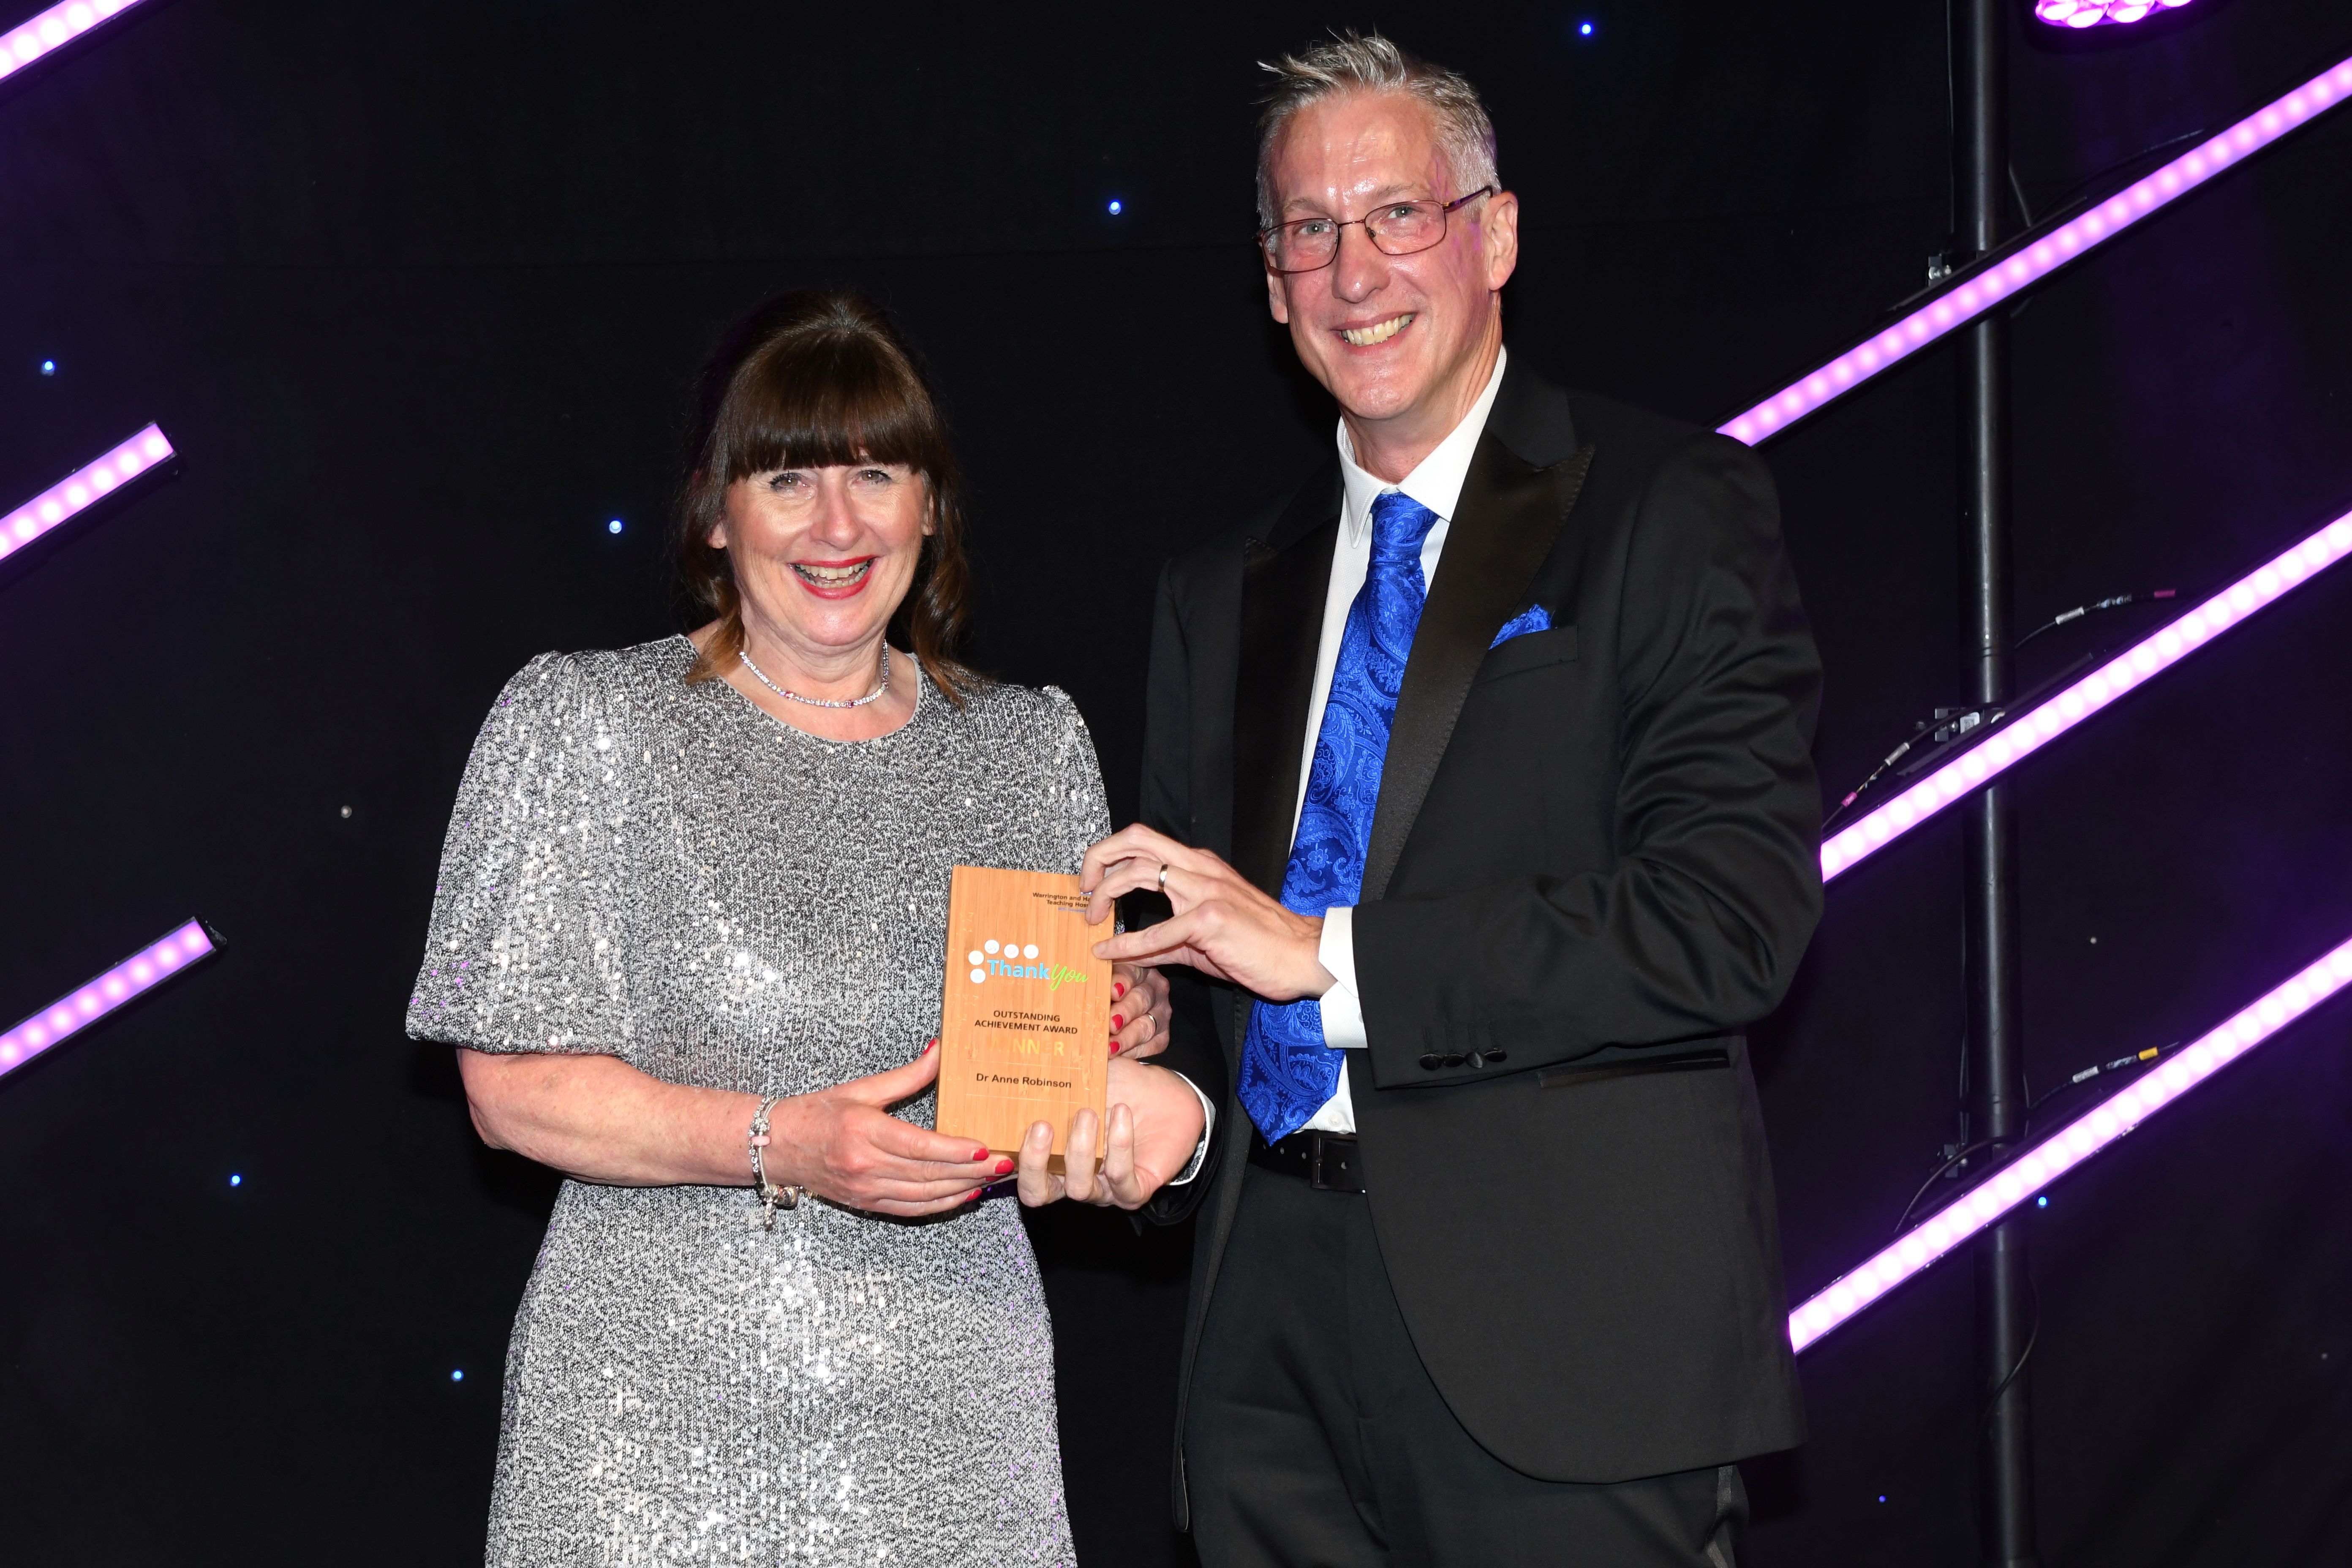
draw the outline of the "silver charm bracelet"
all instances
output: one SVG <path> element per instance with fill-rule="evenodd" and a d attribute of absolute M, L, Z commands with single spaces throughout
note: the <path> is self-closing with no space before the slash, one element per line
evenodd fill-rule
<path fill-rule="evenodd" d="M 795 1209 L 807 1194 L 806 1187 L 796 1185 L 777 1185 L 770 1181 L 764 1169 L 764 1150 L 770 1142 L 770 1121 L 772 1110 L 785 1096 L 770 1096 L 761 1100 L 750 1125 L 747 1140 L 755 1188 L 762 1206 L 763 1228 L 772 1232 L 777 1208 Z"/>

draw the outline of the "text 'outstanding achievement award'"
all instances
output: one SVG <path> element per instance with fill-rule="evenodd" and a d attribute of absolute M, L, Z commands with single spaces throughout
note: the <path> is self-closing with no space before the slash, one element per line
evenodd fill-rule
<path fill-rule="evenodd" d="M 1115 921 L 1089 927 L 1076 876 L 956 866 L 952 870 L 936 1126 L 940 1132 L 976 1139 L 998 1153 L 1016 1154 L 1028 1129 L 1041 1120 L 1054 1127 L 1052 1170 L 1063 1171 L 1071 1120 L 1081 1107 L 1094 1110 L 1099 1129 L 1105 1108 L 1112 964 L 1092 955 L 1092 945 L 1111 934 Z"/>

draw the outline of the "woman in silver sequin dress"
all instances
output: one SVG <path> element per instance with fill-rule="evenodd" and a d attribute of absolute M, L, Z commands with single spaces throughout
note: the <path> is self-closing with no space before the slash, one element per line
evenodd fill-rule
<path fill-rule="evenodd" d="M 929 1129 L 950 867 L 959 862 L 1070 871 L 1109 825 L 1089 734 L 1067 696 L 982 682 L 950 658 L 964 589 L 954 461 L 930 391 L 880 312 L 855 297 L 800 293 L 772 302 L 740 325 L 708 372 L 698 457 L 681 511 L 680 564 L 715 616 L 695 633 L 618 651 L 534 658 L 499 697 L 470 756 L 446 840 L 425 962 L 407 1016 L 413 1036 L 456 1044 L 481 1135 L 567 1173 L 510 1338 L 487 1561 L 493 1565 L 733 1563 L 1067 1564 L 1072 1559 L 1058 1450 L 1051 1332 L 1035 1263 L 1012 1197 L 983 1198 L 1011 1164 Z M 1147 1055 L 1166 1021 L 1165 983 L 1122 971 L 1111 1050 Z M 746 1145 L 754 1110 L 775 1095 L 768 1177 L 812 1196 L 764 1226 Z"/>

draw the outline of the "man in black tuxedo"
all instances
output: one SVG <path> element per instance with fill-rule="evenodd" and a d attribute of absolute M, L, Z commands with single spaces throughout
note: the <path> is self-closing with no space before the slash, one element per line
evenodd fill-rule
<path fill-rule="evenodd" d="M 1337 451 L 1275 513 L 1170 564 L 1160 584 L 1148 697 L 1144 821 L 1094 847 L 1084 874 L 1097 900 L 1158 888 L 1173 918 L 1103 943 L 1103 955 L 1179 966 L 1175 1023 L 1160 1066 L 1116 1063 L 1103 1170 L 1092 1169 L 1092 1118 L 1073 1140 L 1066 1188 L 1034 1137 L 1021 1162 L 1025 1200 L 1064 1195 L 1200 1221 L 1173 1489 L 1207 1568 L 1245 1564 L 1707 1564 L 1727 1568 L 1746 1503 L 1734 1461 L 1801 1439 L 1767 1153 L 1741 1027 L 1777 1005 L 1819 916 L 1819 802 L 1807 749 L 1819 675 L 1761 463 L 1737 443 L 1542 382 L 1505 353 L 1499 293 L 1517 259 L 1517 202 L 1495 177 L 1492 131 L 1469 83 L 1375 38 L 1342 37 L 1278 64 L 1261 149 L 1260 192 L 1271 308 L 1341 411 Z"/>

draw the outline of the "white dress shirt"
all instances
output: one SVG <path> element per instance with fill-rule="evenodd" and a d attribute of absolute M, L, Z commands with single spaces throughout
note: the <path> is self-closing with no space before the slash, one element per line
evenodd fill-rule
<path fill-rule="evenodd" d="M 1423 546 L 1421 558 L 1424 592 L 1433 581 L 1468 470 L 1504 375 L 1507 351 L 1499 351 L 1496 364 L 1477 401 L 1453 431 L 1400 483 L 1391 485 L 1359 467 L 1344 419 L 1337 436 L 1344 489 L 1342 516 L 1326 598 L 1321 634 L 1303 744 L 1298 799 L 1294 811 L 1294 836 L 1303 805 L 1319 730 L 1349 608 L 1368 575 L 1371 547 L 1371 505 L 1380 495 L 1399 490 L 1437 515 Z M 1317 956 L 1336 982 L 1319 1001 L 1327 1047 L 1360 1048 L 1368 1044 L 1353 953 L 1351 905 L 1328 908 Z M 1348 1077 L 1343 1070 L 1335 1094 L 1305 1123 L 1307 1129 L 1353 1134 L 1356 1126 Z"/>
<path fill-rule="evenodd" d="M 1400 483 L 1390 485 L 1360 467 L 1343 418 L 1336 434 L 1344 488 L 1341 520 L 1328 585 L 1307 721 L 1303 737 L 1298 798 L 1294 809 L 1294 839 L 1312 769 L 1315 748 L 1349 608 L 1370 573 L 1372 502 L 1381 494 L 1399 490 L 1437 515 L 1420 555 L 1425 593 L 1433 578 L 1463 485 L 1506 371 L 1507 350 L 1498 350 L 1497 362 L 1480 396 L 1454 429 Z M 1327 908 L 1317 957 L 1336 981 L 1319 1000 L 1327 1046 L 1333 1048 L 1359 1048 L 1368 1045 L 1352 946 L 1352 905 Z M 1305 1123 L 1305 1129 L 1353 1134 L 1355 1122 L 1348 1078 L 1343 1069 L 1335 1094 Z M 1202 1139 L 1184 1170 L 1168 1184 L 1181 1184 L 1193 1179 L 1202 1163 L 1216 1113 L 1204 1094 L 1186 1081 L 1201 1100 L 1205 1119 Z"/>

